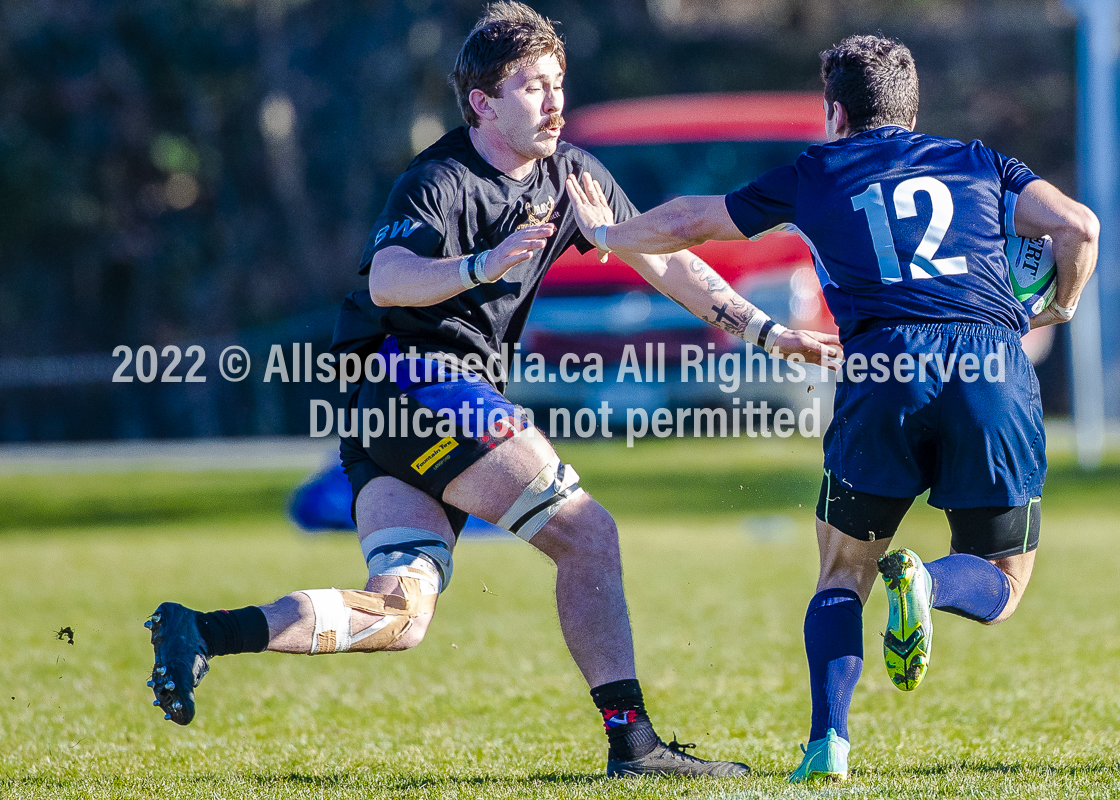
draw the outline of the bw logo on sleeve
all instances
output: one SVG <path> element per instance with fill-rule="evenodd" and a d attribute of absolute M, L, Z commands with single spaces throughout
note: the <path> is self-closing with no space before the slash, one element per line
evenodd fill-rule
<path fill-rule="evenodd" d="M 373 246 L 375 247 L 381 244 L 384 239 L 403 238 L 407 238 L 422 226 L 422 222 L 406 218 L 384 226 L 377 231 Z"/>

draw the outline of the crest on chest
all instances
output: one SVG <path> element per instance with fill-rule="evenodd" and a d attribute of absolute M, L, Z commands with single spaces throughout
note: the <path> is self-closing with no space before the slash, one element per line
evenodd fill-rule
<path fill-rule="evenodd" d="M 556 206 L 556 201 L 554 197 L 549 196 L 546 201 L 535 204 L 527 200 L 522 203 L 522 208 L 527 218 L 525 222 L 519 224 L 516 229 L 519 230 L 523 228 L 548 222 Z"/>

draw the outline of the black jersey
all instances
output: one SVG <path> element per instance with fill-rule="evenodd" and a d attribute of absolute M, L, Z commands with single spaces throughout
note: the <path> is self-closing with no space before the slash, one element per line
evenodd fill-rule
<path fill-rule="evenodd" d="M 418 155 L 395 183 L 365 247 L 359 272 L 366 275 L 376 251 L 398 245 L 422 257 L 443 259 L 490 250 L 520 228 L 549 222 L 557 227 L 545 246 L 494 283 L 477 286 L 435 305 L 422 307 L 374 307 L 367 292 L 354 292 L 343 306 L 335 336 L 335 351 L 360 351 L 384 334 L 396 335 L 402 352 L 415 345 L 420 352 L 443 352 L 460 358 L 475 352 L 485 361 L 505 344 L 517 341 L 523 332 L 533 299 L 548 267 L 572 244 L 585 253 L 594 246 L 581 235 L 564 186 L 568 175 L 588 172 L 601 184 L 618 223 L 639 213 L 600 162 L 585 151 L 561 141 L 553 155 L 535 162 L 533 170 L 524 180 L 514 180 L 485 161 L 476 151 L 464 126 L 451 131 Z"/>

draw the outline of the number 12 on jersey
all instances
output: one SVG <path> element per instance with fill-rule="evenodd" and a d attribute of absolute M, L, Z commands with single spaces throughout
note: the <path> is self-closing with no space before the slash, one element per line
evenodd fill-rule
<path fill-rule="evenodd" d="M 910 266 L 911 279 L 931 278 L 968 272 L 965 256 L 934 258 L 953 218 L 954 208 L 952 196 L 947 186 L 935 177 L 923 176 L 904 180 L 896 186 L 892 197 L 896 218 L 903 219 L 917 216 L 915 196 L 918 192 L 925 192 L 931 200 L 931 217 L 921 241 L 914 252 Z M 896 251 L 881 184 L 877 182 L 870 185 L 864 192 L 851 198 L 853 210 L 865 212 L 882 282 L 889 284 L 904 280 Z"/>

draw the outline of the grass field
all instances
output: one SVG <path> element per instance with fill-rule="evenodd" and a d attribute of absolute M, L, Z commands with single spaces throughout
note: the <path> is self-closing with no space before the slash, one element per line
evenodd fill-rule
<path fill-rule="evenodd" d="M 852 706 L 853 780 L 842 786 L 789 788 L 784 777 L 797 765 L 810 714 L 800 626 L 817 570 L 811 518 L 819 477 L 819 443 L 771 440 L 750 442 L 641 442 L 633 451 L 604 442 L 563 447 L 588 487 L 619 519 L 641 681 L 660 734 L 699 744 L 698 755 L 745 760 L 755 768 L 752 779 L 609 781 L 602 777 L 606 749 L 595 709 L 561 642 L 553 604 L 550 563 L 516 540 L 465 540 L 457 550 L 455 576 L 425 643 L 413 652 L 312 658 L 264 654 L 219 658 L 199 690 L 198 717 L 187 729 L 164 722 L 144 684 L 152 661 L 143 619 L 164 598 L 210 609 L 264 602 L 297 588 L 358 586 L 365 578 L 356 543 L 349 537 L 297 535 L 279 512 L 284 495 L 303 475 L 287 472 L 0 476 L 0 646 L 0 798 L 403 798 L 1120 797 L 1120 615 L 1117 610 L 1120 567 L 1120 457 L 1087 477 L 1056 453 L 1044 505 L 1042 548 L 1031 586 L 1015 618 L 993 629 L 939 614 L 932 670 L 919 691 L 907 695 L 890 686 L 879 657 L 886 600 L 877 588 L 866 610 L 865 671 Z M 897 541 L 930 558 L 947 552 L 947 529 L 941 514 L 923 505 L 912 510 Z M 65 626 L 75 633 L 72 645 L 55 634 Z"/>

